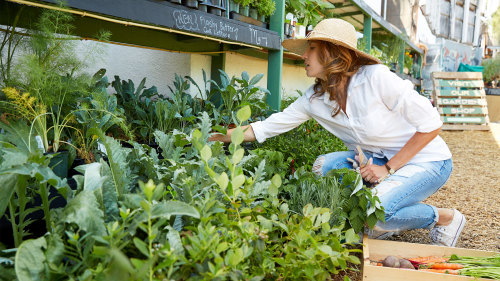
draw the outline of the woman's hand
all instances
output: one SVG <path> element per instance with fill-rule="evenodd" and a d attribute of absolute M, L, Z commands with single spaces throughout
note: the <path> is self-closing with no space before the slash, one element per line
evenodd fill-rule
<path fill-rule="evenodd" d="M 373 164 L 371 163 L 373 162 L 372 158 L 370 158 L 367 164 L 367 165 L 360 169 L 360 172 L 363 179 L 368 182 L 373 183 L 377 183 L 381 181 L 387 176 L 389 172 L 388 172 L 386 167 Z"/>
<path fill-rule="evenodd" d="M 212 135 L 208 139 L 208 141 L 220 141 L 226 143 L 230 143 L 231 141 L 231 135 L 234 129 L 228 129 L 226 135 L 217 133 Z M 243 129 L 244 133 L 244 141 L 247 142 L 255 141 L 256 139 L 252 126 L 248 125 L 247 125 L 240 127 Z"/>

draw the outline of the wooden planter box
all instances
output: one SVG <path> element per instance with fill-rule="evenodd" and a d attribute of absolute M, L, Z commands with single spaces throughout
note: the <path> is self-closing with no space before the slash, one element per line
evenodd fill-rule
<path fill-rule="evenodd" d="M 495 252 L 457 248 L 446 247 L 430 245 L 380 240 L 369 239 L 365 236 L 363 240 L 363 256 L 364 260 L 363 265 L 363 281 L 456 281 L 466 280 L 485 281 L 491 281 L 492 279 L 479 278 L 477 279 L 465 276 L 426 272 L 415 270 L 409 270 L 371 265 L 369 260 L 376 261 L 381 260 L 390 255 L 402 258 L 408 258 L 430 256 L 450 256 L 453 254 L 460 256 L 490 256 L 499 254 Z"/>

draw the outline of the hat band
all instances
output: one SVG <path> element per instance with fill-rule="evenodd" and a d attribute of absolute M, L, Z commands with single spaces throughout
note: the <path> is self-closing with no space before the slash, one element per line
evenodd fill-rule
<path fill-rule="evenodd" d="M 354 44 L 354 47 L 353 44 L 345 41 L 344 40 L 340 40 L 332 37 L 331 34 L 326 33 L 318 31 L 314 31 L 314 30 L 305 37 L 309 39 L 314 39 L 314 37 L 321 37 L 341 42 L 350 46 L 354 48 L 356 48 Z"/>

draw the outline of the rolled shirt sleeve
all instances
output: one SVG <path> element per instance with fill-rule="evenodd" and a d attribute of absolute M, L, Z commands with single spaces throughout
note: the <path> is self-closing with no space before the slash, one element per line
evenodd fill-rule
<path fill-rule="evenodd" d="M 443 123 L 437 110 L 432 105 L 428 99 L 421 95 L 413 89 L 413 85 L 410 81 L 402 79 L 392 72 L 385 66 L 381 66 L 372 77 L 372 83 L 381 90 L 379 92 L 382 100 L 389 110 L 399 112 L 402 117 L 410 124 L 416 128 L 416 131 L 425 133 L 433 131 L 441 127 Z"/>
<path fill-rule="evenodd" d="M 256 139 L 260 144 L 268 138 L 284 133 L 311 119 L 311 117 L 306 108 L 308 103 L 306 95 L 303 95 L 281 112 L 273 114 L 263 121 L 254 122 L 250 124 L 254 132 Z"/>

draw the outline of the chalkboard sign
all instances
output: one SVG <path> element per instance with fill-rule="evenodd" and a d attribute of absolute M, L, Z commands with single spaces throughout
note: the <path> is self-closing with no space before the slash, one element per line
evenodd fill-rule
<path fill-rule="evenodd" d="M 273 50 L 279 50 L 281 44 L 281 40 L 278 33 L 267 29 L 250 24 L 192 9 L 179 5 L 173 4 L 167 1 L 150 0 L 66 0 L 67 5 L 71 8 L 144 24 L 148 24 L 172 29 L 172 32 L 179 31 L 185 34 L 190 34 L 203 35 L 207 39 L 220 39 L 225 41 L 238 42 Z M 43 1 L 55 4 L 57 0 L 44 0 Z"/>
<path fill-rule="evenodd" d="M 445 130 L 489 130 L 489 122 L 486 98 L 482 77 L 482 73 L 478 72 L 435 72 L 431 74 L 434 84 L 433 99 L 444 123 L 442 128 Z"/>

